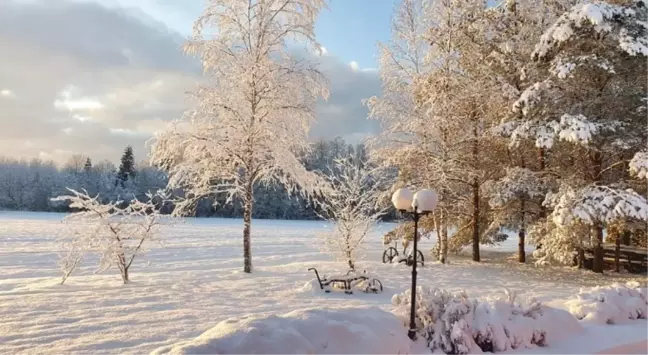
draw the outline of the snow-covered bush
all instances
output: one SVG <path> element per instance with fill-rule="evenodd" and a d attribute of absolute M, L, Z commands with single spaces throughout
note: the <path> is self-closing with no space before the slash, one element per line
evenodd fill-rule
<path fill-rule="evenodd" d="M 449 354 L 463 354 L 482 351 L 499 352 L 547 345 L 549 341 L 554 341 L 578 331 L 582 329 L 575 318 L 565 311 L 548 307 L 532 299 L 527 302 L 517 302 L 515 293 L 506 291 L 506 297 L 502 299 L 485 300 L 471 299 L 463 292 L 453 294 L 443 289 L 417 287 L 416 322 L 418 334 L 426 339 L 428 347 L 433 351 L 439 350 Z M 394 296 L 391 301 L 395 307 L 393 311 L 405 325 L 409 325 L 411 290 Z"/>
<path fill-rule="evenodd" d="M 637 282 L 629 282 L 626 284 L 615 284 L 603 287 L 595 287 L 587 289 L 581 289 L 579 293 L 564 303 L 568 309 L 576 318 L 602 324 L 615 324 L 623 322 L 629 319 L 646 319 L 648 314 L 648 289 L 640 286 Z"/>
<path fill-rule="evenodd" d="M 330 169 L 330 174 L 321 176 L 328 184 L 328 188 L 321 190 L 325 198 L 323 217 L 332 223 L 334 227 L 332 231 L 322 234 L 325 251 L 348 265 L 349 268 L 354 270 L 358 252 L 361 248 L 365 238 L 380 217 L 386 213 L 386 209 L 380 206 L 381 198 L 387 188 L 387 176 L 385 169 L 372 167 L 366 162 L 359 158 L 349 157 L 348 158 L 336 159 Z"/>
<path fill-rule="evenodd" d="M 86 191 L 80 192 L 70 189 L 71 195 L 56 197 L 55 201 L 69 201 L 71 209 L 76 210 L 63 220 L 70 228 L 70 233 L 60 239 L 65 251 L 60 254 L 59 265 L 63 273 L 62 284 L 80 263 L 85 253 L 96 252 L 100 254 L 100 264 L 97 271 L 104 271 L 113 266 L 117 267 L 124 283 L 129 283 L 129 270 L 136 257 L 144 252 L 147 243 L 156 239 L 161 221 L 162 216 L 154 203 L 155 198 L 164 198 L 159 195 L 147 194 L 147 202 L 133 198 L 127 205 L 120 201 L 102 203 L 98 196 L 90 197 Z"/>
<path fill-rule="evenodd" d="M 640 151 L 635 154 L 629 163 L 629 167 L 630 173 L 640 179 L 648 179 L 648 151 Z"/>
<path fill-rule="evenodd" d="M 223 321 L 194 339 L 154 350 L 153 354 L 326 354 L 401 354 L 411 353 L 413 344 L 397 318 L 391 313 L 375 308 L 344 308 L 342 309 L 314 309 L 298 310 L 282 315 L 260 315 L 231 318 Z"/>

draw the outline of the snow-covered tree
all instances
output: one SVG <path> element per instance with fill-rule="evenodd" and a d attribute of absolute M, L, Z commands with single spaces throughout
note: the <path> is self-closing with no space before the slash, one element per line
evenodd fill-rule
<path fill-rule="evenodd" d="M 488 196 L 492 214 L 491 229 L 498 231 L 502 229 L 514 230 L 518 231 L 518 262 L 526 262 L 525 244 L 526 228 L 528 224 L 536 219 L 540 209 L 537 201 L 546 195 L 548 188 L 547 182 L 536 173 L 526 168 L 514 167 L 506 169 L 506 175 L 500 179 L 493 181 L 488 181 L 483 185 L 484 193 Z"/>
<path fill-rule="evenodd" d="M 133 151 L 132 146 L 128 145 L 125 149 L 120 161 L 120 164 L 115 185 L 120 185 L 123 189 L 128 180 L 133 180 L 136 174 L 135 167 L 135 160 Z"/>
<path fill-rule="evenodd" d="M 315 40 L 314 25 L 316 17 L 326 5 L 326 0 L 260 0 L 254 1 L 224 0 L 209 0 L 203 13 L 195 23 L 192 37 L 184 47 L 188 54 L 199 56 L 208 80 L 192 94 L 197 105 L 167 130 L 156 136 L 151 159 L 152 163 L 167 170 L 170 175 L 169 188 L 184 188 L 186 199 L 175 206 L 178 213 L 190 211 L 201 198 L 211 195 L 225 195 L 229 203 L 234 197 L 242 201 L 244 222 L 243 241 L 245 272 L 252 272 L 250 229 L 254 199 L 254 186 L 261 184 L 278 183 L 286 187 L 289 192 L 312 193 L 318 184 L 317 176 L 304 168 L 296 155 L 308 148 L 308 133 L 315 116 L 315 104 L 319 98 L 328 96 L 326 80 L 309 58 L 311 54 L 297 55 L 287 45 L 300 42 L 316 53 L 321 49 Z"/>
<path fill-rule="evenodd" d="M 81 260 L 83 253 L 98 252 L 100 256 L 98 271 L 104 271 L 111 267 L 117 267 L 124 283 L 129 283 L 129 272 L 135 258 L 145 252 L 146 245 L 157 239 L 162 222 L 161 217 L 153 202 L 155 196 L 149 193 L 145 202 L 135 199 L 123 207 L 122 201 L 117 201 L 102 203 L 98 196 L 92 197 L 85 192 L 80 192 L 70 189 L 70 195 L 60 196 L 54 199 L 60 201 L 68 201 L 74 212 L 64 218 L 64 222 L 70 226 L 70 235 L 62 240 L 66 252 L 62 253 L 59 264 L 64 274 L 62 282 L 64 282 Z M 165 224 L 170 221 L 166 219 Z"/>
<path fill-rule="evenodd" d="M 330 168 L 331 173 L 322 177 L 329 183 L 329 187 L 323 190 L 324 206 L 323 217 L 333 224 L 333 230 L 323 234 L 325 250 L 337 259 L 346 263 L 351 269 L 355 271 L 357 254 L 371 229 L 380 217 L 386 213 L 387 208 L 380 205 L 383 196 L 388 187 L 389 176 L 383 168 L 376 168 L 368 165 L 366 161 L 352 157 L 336 159 Z"/>
<path fill-rule="evenodd" d="M 559 202 L 549 223 L 557 224 L 546 237 L 554 237 L 569 226 L 555 217 L 567 211 L 578 212 L 581 204 L 587 201 L 607 201 L 596 206 L 612 208 L 617 198 L 628 197 L 625 166 L 638 150 L 646 149 L 645 115 L 646 81 L 648 47 L 646 23 L 648 13 L 644 1 L 623 1 L 613 4 L 597 1 L 587 1 L 575 5 L 561 16 L 542 35 L 532 55 L 543 75 L 539 75 L 538 80 L 522 92 L 513 109 L 528 119 L 520 121 L 511 128 L 513 136 L 533 138 L 539 146 L 553 149 L 557 161 L 553 170 L 560 178 L 559 196 L 552 199 Z M 590 226 L 593 233 L 594 271 L 603 272 L 603 231 L 611 220 L 601 217 L 609 214 L 601 210 L 600 215 L 590 214 L 588 218 L 580 218 L 578 223 Z M 619 218 L 628 218 L 632 215 L 614 214 Z"/>
<path fill-rule="evenodd" d="M 439 258 L 444 262 L 447 254 L 448 229 L 455 220 L 449 217 L 455 215 L 457 178 L 465 175 L 464 163 L 455 159 L 456 128 L 455 121 L 438 114 L 446 109 L 439 100 L 431 99 L 431 94 L 422 91 L 428 84 L 432 86 L 431 79 L 447 78 L 451 67 L 454 42 L 450 36 L 443 40 L 431 39 L 429 35 L 431 30 L 453 16 L 450 9 L 454 4 L 446 4 L 439 1 L 415 0 L 404 0 L 396 9 L 392 21 L 392 37 L 390 41 L 379 46 L 379 68 L 382 81 L 382 95 L 368 99 L 369 117 L 381 121 L 382 132 L 372 140 L 373 156 L 387 166 L 395 166 L 400 170 L 397 185 L 412 185 L 433 188 L 439 193 L 440 199 L 436 214 L 441 231 L 439 241 Z M 429 231 L 434 226 L 433 218 L 427 218 L 420 223 L 424 231 Z M 403 236 L 408 234 L 394 233 Z"/>

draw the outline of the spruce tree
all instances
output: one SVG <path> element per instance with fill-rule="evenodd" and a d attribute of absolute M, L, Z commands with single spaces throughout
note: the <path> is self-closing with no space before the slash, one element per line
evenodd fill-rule
<path fill-rule="evenodd" d="M 84 165 L 83 170 L 86 174 L 89 174 L 91 172 L 92 168 L 92 163 L 90 157 L 87 157 Z"/>
<path fill-rule="evenodd" d="M 133 151 L 130 145 L 126 147 L 121 159 L 119 170 L 117 176 L 116 184 L 120 184 L 123 188 L 125 183 L 130 177 L 130 179 L 134 178 L 135 174 L 135 163 Z"/>

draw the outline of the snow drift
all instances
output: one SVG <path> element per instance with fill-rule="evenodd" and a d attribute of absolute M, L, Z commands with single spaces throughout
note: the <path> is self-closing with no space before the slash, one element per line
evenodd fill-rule
<path fill-rule="evenodd" d="M 483 351 L 496 352 L 544 346 L 582 331 L 582 327 L 574 317 L 567 311 L 546 306 L 532 299 L 524 303 L 516 301 L 516 293 L 506 292 L 506 299 L 483 300 L 471 299 L 463 292 L 453 294 L 443 289 L 418 287 L 416 300 L 417 330 L 421 337 L 426 339 L 428 347 L 434 352 L 439 350 L 449 354 L 457 354 L 478 353 Z M 392 302 L 395 307 L 393 311 L 405 325 L 409 325 L 409 317 L 411 290 L 407 290 L 403 293 L 394 295 Z"/>
<path fill-rule="evenodd" d="M 577 295 L 565 302 L 568 309 L 576 318 L 583 320 L 601 324 L 614 324 L 621 323 L 630 319 L 645 319 L 648 313 L 647 288 L 641 286 L 636 282 L 630 282 L 624 285 L 619 283 L 608 286 L 585 289 L 581 289 Z"/>
<path fill-rule="evenodd" d="M 192 340 L 157 349 L 152 354 L 343 354 L 398 354 L 411 353 L 412 343 L 400 321 L 392 314 L 376 308 L 342 308 L 340 309 L 310 309 L 293 311 L 283 315 L 250 316 L 241 318 L 231 318 L 221 322 L 214 327 Z"/>

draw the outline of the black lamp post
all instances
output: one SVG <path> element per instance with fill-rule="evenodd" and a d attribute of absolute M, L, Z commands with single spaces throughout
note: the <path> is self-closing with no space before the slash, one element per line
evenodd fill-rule
<path fill-rule="evenodd" d="M 414 224 L 413 258 L 412 273 L 411 298 L 410 323 L 408 333 L 408 337 L 413 340 L 416 338 L 416 324 L 415 320 L 416 314 L 416 298 L 417 276 L 417 258 L 418 248 L 417 244 L 418 238 L 418 223 L 421 217 L 431 212 L 436 206 L 438 202 L 438 197 L 435 192 L 428 190 L 419 190 L 416 194 L 412 194 L 411 190 L 405 188 L 397 190 L 392 197 L 392 201 L 397 210 L 404 214 L 409 215 L 413 218 Z"/>

